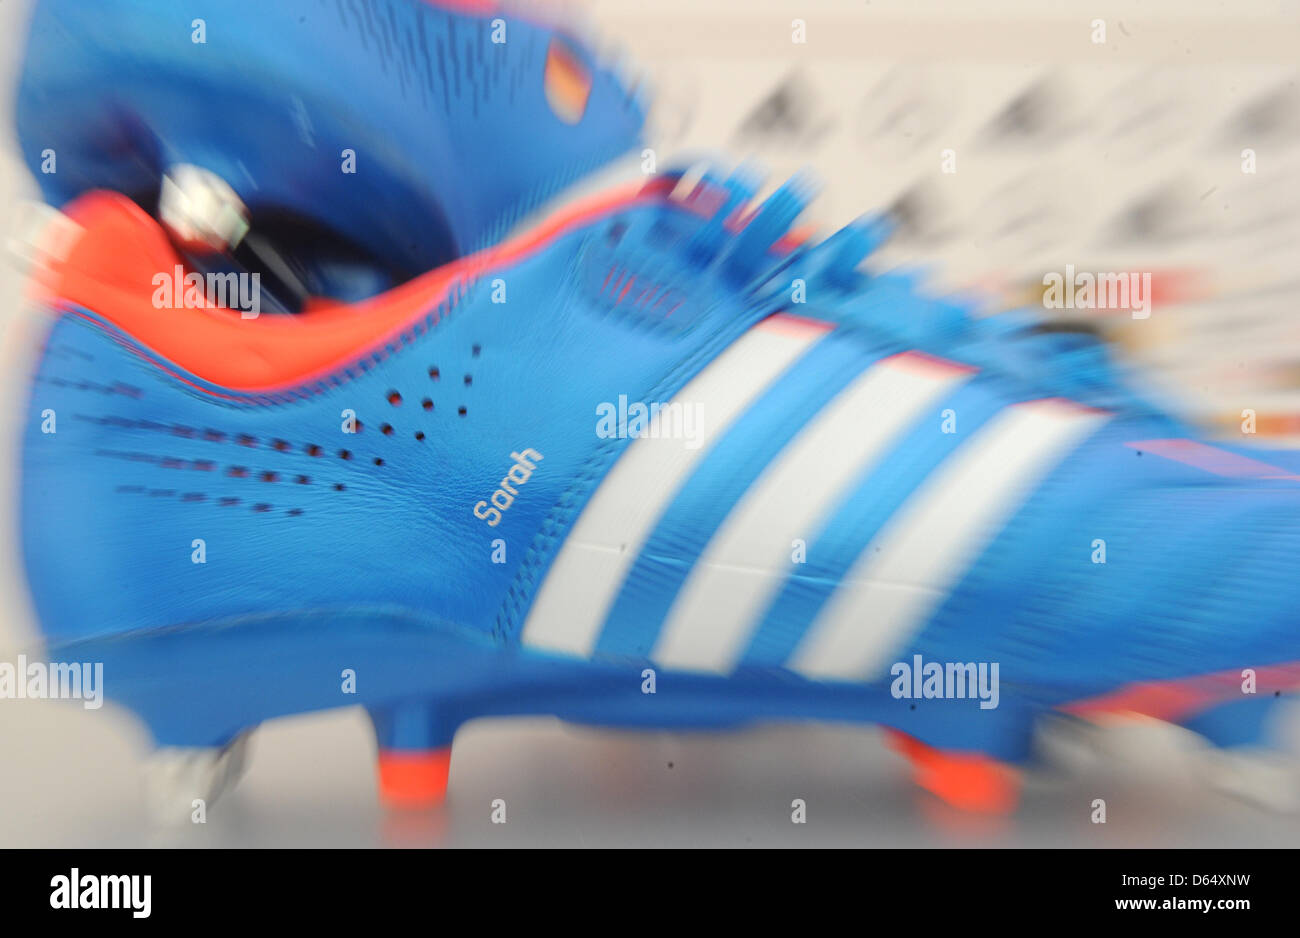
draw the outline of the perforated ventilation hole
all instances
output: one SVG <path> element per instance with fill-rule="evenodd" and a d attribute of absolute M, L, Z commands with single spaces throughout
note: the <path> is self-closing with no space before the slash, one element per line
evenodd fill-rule
<path fill-rule="evenodd" d="M 480 357 L 481 351 L 481 345 L 476 343 L 472 347 L 471 351 L 472 357 L 476 359 Z"/>
<path fill-rule="evenodd" d="M 399 406 L 402 402 L 402 396 L 397 390 L 390 390 L 386 397 L 387 401 L 393 406 Z"/>
<path fill-rule="evenodd" d="M 99 423 L 151 430 L 186 439 L 201 439 L 210 443 L 233 443 L 247 448 L 286 454 L 298 452 L 317 458 L 329 455 L 328 450 L 317 443 L 299 443 L 277 437 L 260 439 L 249 433 L 228 433 L 221 430 L 122 418 L 83 416 Z M 224 465 L 213 459 L 187 459 L 143 453 L 109 453 L 104 454 L 137 462 L 148 462 L 165 469 L 219 472 L 230 478 L 268 483 L 290 482 L 308 487 L 314 483 L 310 475 L 244 465 Z M 208 501 L 212 504 L 226 506 L 243 505 L 259 513 L 277 512 L 296 515 L 305 514 L 305 509 L 291 509 L 269 503 L 244 501 L 234 496 L 219 496 L 175 489 L 148 489 L 142 486 L 118 486 L 118 492 L 172 498 L 191 504 Z M 351 449 L 339 449 L 334 452 L 341 460 L 350 461 L 357 455 Z M 397 430 L 388 422 L 378 425 L 383 436 L 393 437 Z M 394 388 L 385 396 L 391 401 L 402 401 L 401 393 Z M 422 408 L 432 411 L 435 403 L 428 397 L 422 399 Z M 381 467 L 387 464 L 384 458 L 372 457 L 374 466 Z M 333 491 L 342 492 L 347 489 L 343 483 L 333 483 Z M 414 431 L 416 440 L 426 440 L 426 432 Z M 355 419 L 354 428 L 358 433 L 364 425 Z"/>
<path fill-rule="evenodd" d="M 464 375 L 463 382 L 466 387 L 472 386 L 472 375 L 468 373 Z"/>
<path fill-rule="evenodd" d="M 466 406 L 462 405 L 458 408 L 458 415 L 462 417 L 467 416 L 467 410 Z"/>
<path fill-rule="evenodd" d="M 416 431 L 414 435 L 416 440 L 423 441 L 425 438 L 425 433 L 422 431 Z"/>
<path fill-rule="evenodd" d="M 274 483 L 290 478 L 299 485 L 312 485 L 312 478 L 305 474 L 285 475 L 275 470 L 256 469 L 241 465 L 218 466 L 215 461 L 208 459 L 187 459 L 134 452 L 103 451 L 104 455 L 139 462 L 150 463 L 160 468 L 182 471 L 212 472 L 219 469 L 227 477 L 259 482 Z M 259 513 L 280 512 L 298 517 L 306 512 L 304 508 L 286 508 L 265 502 L 245 502 L 236 496 L 217 496 L 199 491 L 188 491 L 172 488 L 150 488 L 140 485 L 119 485 L 113 490 L 117 493 L 143 495 L 153 498 L 175 498 L 184 504 L 193 505 L 209 502 L 218 506 L 231 507 L 243 504 L 253 511 Z M 278 446 L 269 440 L 267 445 L 279 452 L 286 452 L 293 449 L 293 445 L 281 440 Z M 342 484 L 334 486 L 336 491 L 343 491 Z M 174 428 L 163 427 L 168 433 Z"/>
<path fill-rule="evenodd" d="M 431 379 L 435 381 L 440 381 L 440 370 L 435 366 L 430 366 L 428 370 L 428 374 Z"/>
<path fill-rule="evenodd" d="M 431 399 L 427 397 L 422 400 L 421 407 L 426 411 L 432 411 L 434 408 L 434 403 Z"/>

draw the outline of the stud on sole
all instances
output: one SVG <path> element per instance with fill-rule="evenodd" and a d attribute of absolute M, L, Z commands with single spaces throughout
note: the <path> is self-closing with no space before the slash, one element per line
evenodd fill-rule
<path fill-rule="evenodd" d="M 1012 767 L 983 754 L 945 752 L 931 747 L 909 735 L 890 729 L 885 732 L 890 745 L 910 760 L 917 785 L 957 809 L 984 814 L 1007 814 L 1014 810 L 1019 800 L 1020 773 Z"/>
<path fill-rule="evenodd" d="M 445 801 L 449 775 L 451 747 L 426 751 L 381 750 L 378 757 L 378 776 L 381 801 L 389 807 L 404 809 L 436 807 Z"/>

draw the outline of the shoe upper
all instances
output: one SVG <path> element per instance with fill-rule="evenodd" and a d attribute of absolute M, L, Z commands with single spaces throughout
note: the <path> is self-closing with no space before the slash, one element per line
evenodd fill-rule
<path fill-rule="evenodd" d="M 538 231 L 447 266 L 368 303 L 246 320 L 230 309 L 171 309 L 150 302 L 150 279 L 175 261 L 153 222 L 120 197 L 94 195 L 70 211 L 86 230 L 48 289 L 55 317 L 32 391 L 24 448 L 22 514 L 25 559 L 40 619 L 52 643 L 160 629 L 250 625 L 272 616 L 316 620 L 373 613 L 503 650 L 600 662 L 645 662 L 700 675 L 778 674 L 825 683 L 885 681 L 895 661 L 999 662 L 1004 685 L 1055 705 L 1137 683 L 1296 661 L 1293 615 L 1300 480 L 1278 455 L 1211 445 L 1125 387 L 1094 344 L 1039 331 L 1025 317 L 981 319 L 953 301 L 928 298 L 905 276 L 858 269 L 883 232 L 869 220 L 815 245 L 788 233 L 808 195 L 795 181 L 749 213 L 753 184 L 740 176 L 686 186 L 672 173 L 643 188 L 578 207 Z"/>

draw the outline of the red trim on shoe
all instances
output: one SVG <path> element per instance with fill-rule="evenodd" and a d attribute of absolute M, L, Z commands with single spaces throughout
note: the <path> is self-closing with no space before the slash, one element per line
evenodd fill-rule
<path fill-rule="evenodd" d="M 40 284 L 48 302 L 63 301 L 90 309 L 161 358 L 210 383 L 243 392 L 273 392 L 317 380 L 391 342 L 429 314 L 456 287 L 493 268 L 517 262 L 591 220 L 635 204 L 663 200 L 647 187 L 636 185 L 582 201 L 533 230 L 507 242 L 443 266 L 379 296 L 356 304 L 315 305 L 295 316 L 265 314 L 255 319 L 242 319 L 237 311 L 213 307 L 175 309 L 153 305 L 154 278 L 161 273 L 171 276 L 180 259 L 155 220 L 119 193 L 91 192 L 70 204 L 66 213 L 85 231 L 63 260 L 54 263 Z"/>
<path fill-rule="evenodd" d="M 1150 439 L 1127 442 L 1126 446 L 1225 477 L 1300 481 L 1300 477 L 1276 466 L 1236 453 L 1190 439 Z"/>
<path fill-rule="evenodd" d="M 493 0 L 424 0 L 428 5 L 454 12 L 471 13 L 484 15 L 501 10 L 500 4 Z"/>
<path fill-rule="evenodd" d="M 1239 669 L 1164 681 L 1137 682 L 1099 696 L 1078 701 L 1061 707 L 1062 711 L 1080 716 L 1109 713 L 1137 713 L 1168 721 L 1174 721 L 1233 699 L 1245 699 L 1242 690 L 1243 675 Z M 1300 661 L 1284 664 L 1254 668 L 1257 693 L 1264 694 L 1272 691 L 1293 692 L 1300 689 Z"/>

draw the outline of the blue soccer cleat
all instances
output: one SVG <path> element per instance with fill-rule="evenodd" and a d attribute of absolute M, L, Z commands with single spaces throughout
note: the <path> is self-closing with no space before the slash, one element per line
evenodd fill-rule
<path fill-rule="evenodd" d="M 795 719 L 882 723 L 913 762 L 923 787 L 966 809 L 1008 810 L 1040 716 L 1134 711 L 1202 729 L 1225 745 L 1259 742 L 1269 708 L 1300 685 L 1300 635 L 1295 628 L 1300 478 L 1269 457 L 1210 445 L 1123 388 L 1094 346 L 1014 318 L 975 319 L 962 307 L 923 296 L 903 277 L 858 270 L 884 232 L 867 221 L 813 246 L 789 234 L 806 194 L 790 183 L 751 213 L 749 181 L 667 175 L 645 187 L 574 208 L 542 229 L 442 267 L 363 304 L 248 320 L 229 308 L 169 309 L 150 282 L 178 260 L 158 225 L 124 197 L 97 193 L 69 207 L 84 232 L 45 284 L 51 325 L 29 402 L 22 461 L 22 543 L 35 606 L 53 659 L 104 662 L 108 696 L 136 712 L 167 751 L 206 752 L 205 777 L 228 774 L 225 758 L 261 720 L 359 703 L 374 716 L 384 792 L 396 803 L 423 803 L 442 793 L 456 727 L 479 716 L 541 713 L 598 725 L 688 728 Z"/>
<path fill-rule="evenodd" d="M 162 219 L 182 248 L 243 249 L 248 266 L 279 270 L 292 287 L 345 299 L 361 298 L 492 243 L 553 193 L 637 145 L 644 117 L 640 98 L 566 29 L 497 3 L 459 0 L 375 0 L 361 4 L 330 0 L 201 0 L 179 12 L 169 0 L 39 0 L 34 9 L 16 103 L 21 150 L 47 201 L 57 207 L 93 188 L 123 192 Z"/>

